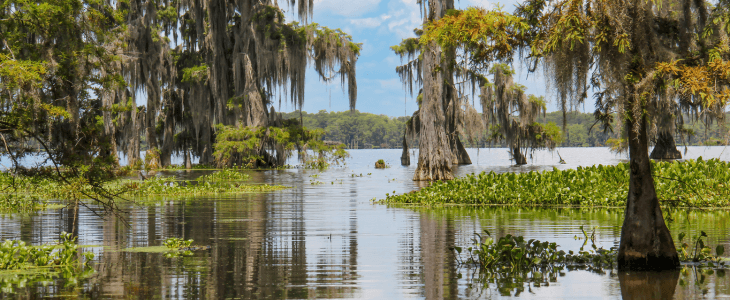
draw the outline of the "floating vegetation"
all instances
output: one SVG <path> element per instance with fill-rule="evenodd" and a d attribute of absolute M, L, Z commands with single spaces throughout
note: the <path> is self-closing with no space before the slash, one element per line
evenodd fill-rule
<path fill-rule="evenodd" d="M 605 268 L 613 268 L 616 260 L 617 250 L 612 248 L 608 250 L 596 247 L 594 239 L 588 238 L 587 234 L 583 231 L 586 236 L 586 242 L 591 239 L 593 250 L 584 251 L 585 244 L 578 252 L 557 250 L 559 246 L 553 242 L 543 242 L 534 239 L 526 240 L 521 236 L 513 236 L 509 234 L 496 240 L 490 237 L 490 233 L 485 230 L 485 236 L 475 234 L 478 238 L 472 238 L 473 245 L 467 248 L 466 254 L 470 256 L 464 261 L 460 257 L 463 250 L 460 246 L 451 248 L 457 253 L 457 259 L 460 264 L 478 264 L 482 270 L 513 273 L 533 272 L 537 270 L 554 267 L 575 266 L 588 267 L 594 270 L 601 270 Z"/>
<path fill-rule="evenodd" d="M 543 205 L 576 206 L 624 206 L 627 198 L 629 178 L 629 166 L 625 162 L 614 166 L 605 166 L 579 167 L 575 169 L 538 172 L 497 174 L 493 172 L 476 175 L 472 174 L 446 182 L 437 182 L 420 190 L 400 195 L 389 195 L 378 202 L 428 205 L 449 204 L 484 205 Z M 730 204 L 730 189 L 727 184 L 730 180 L 730 163 L 717 160 L 705 160 L 701 158 L 682 162 L 652 162 L 652 168 L 657 194 L 663 205 L 675 207 L 724 207 Z"/>
<path fill-rule="evenodd" d="M 127 182 L 123 185 L 127 188 L 125 195 L 139 197 L 162 196 L 194 196 L 224 194 L 249 193 L 255 193 L 275 191 L 288 188 L 284 186 L 263 184 L 259 185 L 253 184 L 243 184 L 235 182 L 219 181 L 201 181 L 195 184 L 189 181 L 176 181 L 161 177 L 152 177 L 142 182 L 136 181 Z"/>
<path fill-rule="evenodd" d="M 48 206 L 46 202 L 38 199 L 37 197 L 33 197 L 28 195 L 18 194 L 2 194 L 0 197 L 0 213 L 24 213 L 37 211 L 42 210 L 47 208 Z"/>
<path fill-rule="evenodd" d="M 197 179 L 199 181 L 245 181 L 250 179 L 250 175 L 236 171 L 228 169 L 223 170 L 214 172 L 214 173 L 202 176 Z"/>
<path fill-rule="evenodd" d="M 724 253 L 724 245 L 717 245 L 715 249 L 715 255 L 712 254 L 712 249 L 704 243 L 703 237 L 707 237 L 707 234 L 702 230 L 699 235 L 693 236 L 689 242 L 694 244 L 693 249 L 689 243 L 684 242 L 685 233 L 679 233 L 677 242 L 681 245 L 677 250 L 680 261 L 684 262 L 705 263 L 707 267 L 725 266 L 725 261 L 722 261 L 721 257 Z"/>
<path fill-rule="evenodd" d="M 116 194 L 125 197 L 145 198 L 159 196 L 195 196 L 225 194 L 258 193 L 281 190 L 288 187 L 278 185 L 258 184 L 243 184 L 239 182 L 250 179 L 248 175 L 232 170 L 223 170 L 199 178 L 197 184 L 190 181 L 177 181 L 171 178 L 152 176 L 144 181 L 128 180 L 120 180 L 109 183 L 104 187 Z M 74 190 L 78 185 L 60 185 L 56 182 L 48 179 L 36 177 L 16 176 L 6 173 L 0 173 L 0 186 L 8 187 L 5 193 L 0 195 L 0 213 L 25 212 L 31 212 L 49 207 L 45 200 L 56 199 L 64 200 L 73 198 L 74 194 L 78 196 L 80 189 Z"/>
<path fill-rule="evenodd" d="M 383 159 L 378 159 L 380 160 L 376 161 L 375 166 L 376 169 L 382 169 L 390 167 L 387 165 Z"/>
<path fill-rule="evenodd" d="M 518 294 L 524 290 L 525 283 L 529 283 L 536 287 L 556 282 L 558 276 L 564 276 L 564 271 L 579 270 L 585 270 L 600 274 L 604 274 L 608 271 L 612 272 L 616 266 L 617 254 L 617 248 L 605 249 L 596 246 L 595 228 L 589 235 L 581 225 L 582 237 L 575 237 L 585 241 L 578 252 L 558 250 L 559 245 L 553 242 L 541 241 L 533 239 L 527 240 L 521 236 L 515 236 L 508 234 L 496 240 L 492 238 L 489 232 L 485 230 L 484 235 L 478 234 L 472 240 L 472 245 L 465 249 L 455 246 L 450 248 L 455 252 L 457 264 L 464 266 L 479 266 L 477 280 L 485 284 L 496 284 L 498 289 L 503 292 L 510 292 L 514 289 Z M 699 236 L 692 238 L 696 245 L 694 251 L 688 255 L 686 250 L 690 247 L 684 242 L 680 249 L 680 260 L 685 264 L 681 270 L 683 275 L 687 275 L 691 270 L 695 270 L 695 275 L 702 274 L 699 283 L 704 282 L 704 274 L 711 275 L 717 272 L 718 276 L 725 276 L 725 264 L 719 256 L 723 254 L 725 249 L 721 246 L 717 246 L 716 257 L 710 254 L 710 248 L 704 245 L 701 238 L 707 236 L 702 232 Z M 679 234 L 679 242 L 684 238 L 684 234 Z M 589 242 L 590 250 L 584 250 Z"/>
<path fill-rule="evenodd" d="M 13 293 L 15 288 L 23 288 L 32 283 L 43 282 L 50 282 L 57 278 L 64 278 L 66 287 L 77 286 L 82 280 L 91 276 L 95 271 L 89 264 L 94 258 L 94 252 L 80 252 L 81 247 L 76 244 L 76 238 L 69 233 L 62 232 L 58 243 L 54 244 L 35 246 L 28 245 L 24 242 L 7 240 L 0 244 L 0 284 L 3 293 Z"/>
<path fill-rule="evenodd" d="M 191 244 L 195 241 L 191 239 L 187 240 L 172 237 L 174 238 L 169 238 L 164 241 L 162 246 L 134 247 L 124 249 L 123 252 L 140 253 L 161 253 L 167 258 L 172 258 L 184 256 L 189 256 L 193 255 L 193 251 L 204 250 L 210 249 L 210 246 L 194 246 Z"/>

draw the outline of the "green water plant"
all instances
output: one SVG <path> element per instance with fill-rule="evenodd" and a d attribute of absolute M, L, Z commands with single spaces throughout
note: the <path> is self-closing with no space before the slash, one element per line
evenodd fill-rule
<path fill-rule="evenodd" d="M 388 195 L 378 202 L 385 204 L 407 204 L 430 205 L 455 204 L 464 205 L 508 205 L 521 206 L 540 205 L 563 206 L 606 206 L 623 207 L 627 198 L 629 177 L 629 166 L 625 162 L 614 166 L 605 166 L 601 165 L 564 170 L 554 168 L 550 171 L 519 173 L 491 173 L 472 174 L 449 181 L 439 181 L 418 191 L 397 195 Z M 724 207 L 730 204 L 730 171 L 730 162 L 725 162 L 715 159 L 705 160 L 700 159 L 681 162 L 652 162 L 652 172 L 654 176 L 657 194 L 663 205 L 675 207 Z"/>
<path fill-rule="evenodd" d="M 250 179 L 250 175 L 229 169 L 225 169 L 206 175 L 201 176 L 196 180 L 201 181 L 214 181 L 218 182 L 223 181 L 245 181 Z"/>
<path fill-rule="evenodd" d="M 616 250 L 599 248 L 593 243 L 593 250 L 584 250 L 582 246 L 579 252 L 558 250 L 558 245 L 553 242 L 541 241 L 534 239 L 525 240 L 523 236 L 515 236 L 508 234 L 496 240 L 492 238 L 490 233 L 485 230 L 484 235 L 475 234 L 478 238 L 472 238 L 473 245 L 466 249 L 467 259 L 461 261 L 460 256 L 463 250 L 460 246 L 451 248 L 457 253 L 457 259 L 459 263 L 468 263 L 477 264 L 485 271 L 513 272 L 531 270 L 559 265 L 559 266 L 572 265 L 589 266 L 594 269 L 611 268 L 615 265 Z"/>
<path fill-rule="evenodd" d="M 137 197 L 166 196 L 196 196 L 226 194 L 257 193 L 275 191 L 287 188 L 287 187 L 278 185 L 258 184 L 244 184 L 233 181 L 229 182 L 225 181 L 201 181 L 196 184 L 189 181 L 176 181 L 170 178 L 158 177 L 152 177 L 142 182 L 136 181 L 131 181 L 123 183 L 126 188 L 124 195 Z"/>
<path fill-rule="evenodd" d="M 193 242 L 193 240 L 192 239 L 186 240 L 180 238 L 176 238 L 172 237 L 174 238 L 169 238 L 164 241 L 163 244 L 166 247 L 171 250 L 178 250 L 182 248 L 186 248 L 191 246 Z"/>
<path fill-rule="evenodd" d="M 12 293 L 16 287 L 22 288 L 36 282 L 50 282 L 57 278 L 63 278 L 66 286 L 77 286 L 81 280 L 88 278 L 96 271 L 89 264 L 94 258 L 94 253 L 89 251 L 82 252 L 80 246 L 76 244 L 76 239 L 71 233 L 62 232 L 57 243 L 35 246 L 29 245 L 25 242 L 7 240 L 0 244 L 0 286 L 3 293 Z"/>
<path fill-rule="evenodd" d="M 721 256 L 723 255 L 725 250 L 723 245 L 717 245 L 715 249 L 715 255 L 712 254 L 712 249 L 707 245 L 705 243 L 703 239 L 707 237 L 707 234 L 702 230 L 698 235 L 694 236 L 687 242 L 683 241 L 687 234 L 683 232 L 678 235 L 678 239 L 677 242 L 681 245 L 676 249 L 679 255 L 680 261 L 686 262 L 703 263 L 707 263 L 708 266 L 715 267 L 715 265 L 724 266 L 725 262 L 721 260 Z"/>

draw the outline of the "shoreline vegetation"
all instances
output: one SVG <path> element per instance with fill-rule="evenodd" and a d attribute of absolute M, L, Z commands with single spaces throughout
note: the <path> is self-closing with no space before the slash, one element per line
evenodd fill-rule
<path fill-rule="evenodd" d="M 398 195 L 386 194 L 386 198 L 375 201 L 381 204 L 408 204 L 428 206 L 447 205 L 494 205 L 517 206 L 570 206 L 593 207 L 624 207 L 628 192 L 629 176 L 629 166 L 626 162 L 613 166 L 605 166 L 601 165 L 564 170 L 554 169 L 550 171 L 521 173 L 509 173 L 497 174 L 493 172 L 469 175 L 449 181 L 438 181 L 420 190 Z M 701 157 L 696 160 L 690 160 L 682 162 L 652 162 L 652 170 L 658 197 L 662 206 L 692 208 L 722 208 L 730 205 L 730 171 L 730 163 L 714 159 L 704 161 Z"/>
<path fill-rule="evenodd" d="M 118 179 L 106 183 L 104 188 L 121 198 L 133 198 L 132 203 L 144 203 L 148 200 L 160 197 L 179 197 L 230 194 L 263 193 L 282 190 L 290 187 L 277 185 L 245 183 L 250 179 L 250 175 L 233 170 L 223 169 L 197 178 L 193 180 L 177 180 L 171 177 L 151 176 L 144 180 Z M 64 185 L 53 179 L 36 176 L 15 175 L 3 171 L 0 175 L 0 186 L 9 187 L 0 193 L 0 213 L 7 213 L 30 212 L 52 208 L 57 208 L 63 205 L 47 203 L 50 200 L 56 200 L 75 199 L 80 191 L 75 189 L 82 185 Z M 94 191 L 85 191 L 91 193 Z"/>

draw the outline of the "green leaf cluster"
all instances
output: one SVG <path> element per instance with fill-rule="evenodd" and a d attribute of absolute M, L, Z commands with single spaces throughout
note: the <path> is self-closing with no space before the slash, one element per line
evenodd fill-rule
<path fill-rule="evenodd" d="M 456 204 L 463 205 L 511 205 L 515 206 L 546 205 L 571 206 L 624 206 L 628 195 L 629 167 L 625 162 L 614 166 L 605 166 L 579 167 L 575 169 L 537 172 L 496 174 L 495 172 L 468 175 L 448 182 L 437 182 L 420 190 L 400 195 L 389 195 L 379 203 L 431 205 Z M 675 207 L 723 207 L 730 204 L 730 189 L 727 184 L 730 180 L 730 162 L 725 162 L 714 159 L 707 160 L 700 159 L 681 162 L 652 162 L 652 170 L 655 180 L 657 194 L 662 204 Z"/>
<path fill-rule="evenodd" d="M 21 288 L 26 287 L 29 283 L 42 282 L 47 282 L 59 277 L 64 278 L 67 286 L 77 286 L 80 281 L 89 277 L 96 271 L 89 264 L 94 258 L 94 253 L 89 251 L 82 252 L 76 242 L 76 238 L 69 233 L 63 232 L 57 244 L 51 244 L 36 246 L 29 245 L 22 241 L 15 241 L 7 240 L 0 244 L 0 285 L 4 293 L 13 293 L 14 287 Z"/>

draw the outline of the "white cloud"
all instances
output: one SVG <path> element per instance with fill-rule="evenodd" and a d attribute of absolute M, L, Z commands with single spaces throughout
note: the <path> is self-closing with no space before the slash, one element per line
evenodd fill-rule
<path fill-rule="evenodd" d="M 354 1 L 332 0 L 314 0 L 314 6 L 315 10 L 328 10 L 339 15 L 351 17 L 356 17 L 372 11 L 376 10 L 381 0 L 360 0 Z"/>
<path fill-rule="evenodd" d="M 351 24 L 353 24 L 359 27 L 372 28 L 378 27 L 385 21 L 393 17 L 391 16 L 393 15 L 384 14 L 378 17 L 368 18 L 354 19 L 350 20 Z"/>

